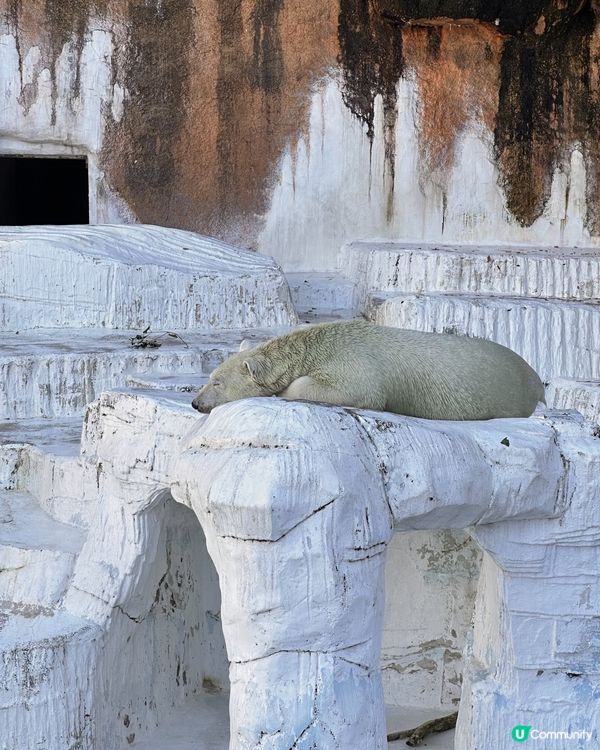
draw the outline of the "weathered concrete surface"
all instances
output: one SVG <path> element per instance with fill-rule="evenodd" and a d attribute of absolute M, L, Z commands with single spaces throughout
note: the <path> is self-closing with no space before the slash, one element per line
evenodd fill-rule
<path fill-rule="evenodd" d="M 7 672 L 2 681 L 13 698 L 1 707 L 11 749 L 25 750 L 44 736 L 59 746 L 66 734 L 76 732 L 84 747 L 123 747 L 143 736 L 204 685 L 227 684 L 219 618 L 223 618 L 233 679 L 232 718 L 237 747 L 255 747 L 261 730 L 288 744 L 303 731 L 326 749 L 333 734 L 349 737 L 344 747 L 383 747 L 383 692 L 379 676 L 385 551 L 394 530 L 476 527 L 482 546 L 498 560 L 508 556 L 503 572 L 514 577 L 552 576 L 554 568 L 540 565 L 535 553 L 542 537 L 552 559 L 570 571 L 584 537 L 589 554 L 595 554 L 597 522 L 587 495 L 594 492 L 596 439 L 586 427 L 563 418 L 444 423 L 271 399 L 235 402 L 198 419 L 186 393 L 166 395 L 107 393 L 90 407 L 84 426 L 81 456 L 44 459 L 39 451 L 26 446 L 2 456 L 6 464 L 13 456 L 13 471 L 2 471 L 11 488 L 10 514 L 22 523 L 29 517 L 16 492 L 29 492 L 51 513 L 55 504 L 43 494 L 67 494 L 66 486 L 85 486 L 90 510 L 62 518 L 79 524 L 84 539 L 71 573 L 64 576 L 63 610 L 33 608 L 8 618 L 16 628 L 22 616 L 35 618 L 31 640 L 13 646 L 11 631 L 0 631 L 0 643 L 7 653 L 27 653 L 34 674 L 34 691 L 25 695 Z M 174 495 L 201 515 L 225 597 L 220 615 L 216 573 L 207 559 L 202 533 L 191 513 L 173 502 L 166 488 L 175 480 Z M 555 665 L 578 666 L 590 686 L 595 681 L 589 658 L 574 641 L 571 657 L 555 651 Z M 470 712 L 487 711 L 476 689 L 466 697 L 465 750 L 479 747 Z M 536 670 L 535 625 L 519 631 L 519 654 L 535 653 L 523 668 Z M 548 617 L 561 600 L 560 595 L 535 599 L 527 617 Z M 561 681 L 548 681 L 564 718 L 573 707 Z M 592 587 L 581 605 L 593 619 L 594 567 L 588 563 L 581 587 Z M 531 544 L 504 545 L 505 531 L 519 528 L 536 538 Z M 568 600 L 557 616 L 568 618 L 574 577 L 564 584 L 560 567 L 555 581 Z M 498 632 L 485 621 L 478 624 L 476 642 L 493 644 Z M 55 622 L 57 646 L 49 663 L 41 640 Z M 563 514 L 566 505 L 577 532 L 563 522 L 534 520 Z M 492 737 L 497 715 L 486 713 L 486 737 Z M 252 700 L 263 691 L 268 712 L 263 715 Z M 23 700 L 33 706 L 26 726 L 21 722 Z M 72 686 L 73 703 L 64 703 L 65 681 Z M 546 536 L 549 529 L 562 529 L 560 539 Z M 518 689 L 508 676 L 502 690 Z M 242 699 L 239 690 L 247 683 L 253 687 Z M 520 692 L 523 706 L 532 697 Z M 126 653 L 128 670 L 119 668 Z"/>
<path fill-rule="evenodd" d="M 175 473 L 174 497 L 196 510 L 206 531 L 208 548 L 217 568 L 223 597 L 223 627 L 232 666 L 231 729 L 236 748 L 258 748 L 267 740 L 272 748 L 288 748 L 295 742 L 315 743 L 320 747 L 385 747 L 380 666 L 384 553 L 394 529 L 460 528 L 489 524 L 508 518 L 544 518 L 561 514 L 568 499 L 563 484 L 564 468 L 553 427 L 535 420 L 495 420 L 479 423 L 442 423 L 291 402 L 285 405 L 277 399 L 257 399 L 225 405 L 198 423 Z"/>
<path fill-rule="evenodd" d="M 15 333 L 0 332 L 0 419 L 59 418 L 83 414 L 86 405 L 104 390 L 130 386 L 143 388 L 148 380 L 166 378 L 174 373 L 187 374 L 186 380 L 196 388 L 210 372 L 239 347 L 241 338 L 260 341 L 288 330 L 288 326 L 267 331 L 263 329 L 221 331 L 180 331 L 177 337 L 169 336 L 165 330 L 150 331 L 150 338 L 158 338 L 160 348 L 132 348 L 131 338 L 141 333 L 141 329 L 133 331 L 112 331 L 92 329 L 70 330 L 67 337 L 63 329 L 41 329 Z"/>
<path fill-rule="evenodd" d="M 91 221 L 139 221 L 194 229 L 273 254 L 289 268 L 331 270 L 341 242 L 360 236 L 420 239 L 533 241 L 553 244 L 595 242 L 598 236 L 599 85 L 595 67 L 599 41 L 596 2 L 475 3 L 458 0 L 444 3 L 346 0 L 271 2 L 248 0 L 232 6 L 222 0 L 186 0 L 177 4 L 76 0 L 67 4 L 40 0 L 1 0 L 0 82 L 6 98 L 0 117 L 0 150 L 4 153 L 83 155 L 89 158 Z"/>
<path fill-rule="evenodd" d="M 600 425 L 600 380 L 584 380 L 561 378 L 556 378 L 550 382 L 547 388 L 547 399 L 556 409 L 574 409 L 580 412 L 586 419 L 595 424 Z"/>
<path fill-rule="evenodd" d="M 284 325 L 297 322 L 287 284 L 280 269 L 273 260 L 194 233 L 156 226 L 103 226 L 90 227 L 21 227 L 0 229 L 0 331 L 21 331 L 32 328 L 114 328 L 143 330 L 150 325 L 157 330 L 218 329 Z"/>
<path fill-rule="evenodd" d="M 499 242 L 487 244 L 405 243 L 401 241 L 359 241 L 349 243 L 340 250 L 340 263 L 349 278 L 356 281 L 360 302 L 364 305 L 370 293 L 391 292 L 395 291 L 420 294 L 436 292 L 535 298 L 579 302 L 600 300 L 600 253 L 597 248 L 533 246 L 522 244 L 505 245 Z"/>
<path fill-rule="evenodd" d="M 159 456 L 161 449 L 176 457 L 177 443 L 196 416 L 187 401 L 155 402 L 116 394 L 91 408 L 85 423 L 83 454 L 52 454 L 21 442 L 0 447 L 4 492 L 10 517 L 2 528 L 12 544 L 0 544 L 1 585 L 11 600 L 0 608 L 0 649 L 2 656 L 1 746 L 14 750 L 27 750 L 36 745 L 62 749 L 76 742 L 83 748 L 124 748 L 168 718 L 174 705 L 179 705 L 208 688 L 216 691 L 227 685 L 227 668 L 219 619 L 220 602 L 216 575 L 207 554 L 201 529 L 193 514 L 173 501 L 164 482 Z M 111 429 L 124 438 L 118 423 L 135 432 L 134 422 L 143 429 L 129 440 L 131 452 L 121 451 L 120 462 L 116 467 L 98 457 Z M 17 542 L 24 551 L 14 574 L 9 570 Z M 111 420 L 116 402 L 122 404 L 117 421 Z M 143 440 L 152 456 L 144 454 Z"/>
<path fill-rule="evenodd" d="M 60 602 L 64 594 L 76 560 L 84 541 L 84 533 L 79 529 L 58 521 L 42 510 L 33 497 L 12 491 L 1 492 L 9 518 L 5 515 L 0 526 L 0 558 L 2 562 L 0 573 L 0 601 L 36 607 L 54 607 Z"/>
<path fill-rule="evenodd" d="M 562 518 L 530 524 L 518 521 L 474 527 L 474 536 L 486 552 L 478 594 L 472 643 L 467 652 L 462 698 L 455 748 L 503 747 L 513 725 L 525 725 L 541 731 L 575 733 L 580 731 L 579 744 L 584 748 L 598 743 L 600 679 L 597 624 L 600 611 L 598 566 L 600 441 L 592 426 L 576 418 L 560 417 L 554 421 L 557 443 L 565 465 Z M 549 746 L 564 750 L 575 745 L 574 739 L 560 738 L 547 741 Z"/>

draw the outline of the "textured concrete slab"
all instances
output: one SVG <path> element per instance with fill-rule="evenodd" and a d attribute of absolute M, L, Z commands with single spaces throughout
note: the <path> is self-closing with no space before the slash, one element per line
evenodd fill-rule
<path fill-rule="evenodd" d="M 272 259 L 192 232 L 147 225 L 88 225 L 84 226 L 0 227 L 0 330 L 13 331 L 42 327 L 146 328 L 149 324 L 158 329 L 226 328 L 268 326 L 294 323 L 296 319 L 287 284 L 280 269 Z"/>
<path fill-rule="evenodd" d="M 173 709 L 170 720 L 146 737 L 135 739 L 131 746 L 133 750 L 212 750 L 229 750 L 229 727 L 228 694 L 211 695 L 203 693 L 199 698 L 182 706 Z M 387 731 L 392 732 L 413 728 L 424 722 L 442 716 L 439 711 L 408 707 L 386 706 Z M 454 750 L 454 731 L 431 735 L 427 738 L 423 746 L 432 750 Z M 389 745 L 390 750 L 401 750 L 407 746 L 402 739 Z"/>
<path fill-rule="evenodd" d="M 341 249 L 340 263 L 348 277 L 356 280 L 362 301 L 371 292 L 431 293 L 436 292 L 500 295 L 580 301 L 600 299 L 600 256 L 596 247 L 545 247 L 525 245 L 459 245 L 415 244 L 391 242 L 353 242 Z"/>
<path fill-rule="evenodd" d="M 301 321 L 305 320 L 307 316 L 337 318 L 355 317 L 357 303 L 356 282 L 339 273 L 328 273 L 322 272 L 304 273 L 296 272 L 286 274 L 292 299 Z"/>
<path fill-rule="evenodd" d="M 557 378 L 550 381 L 546 391 L 548 404 L 558 409 L 574 409 L 578 411 L 587 419 L 596 424 L 600 424 L 600 380 L 583 380 L 563 378 Z M 599 358 L 600 352 L 596 352 Z"/>
<path fill-rule="evenodd" d="M 160 347 L 133 348 L 130 340 L 141 331 L 115 331 L 84 329 L 73 330 L 55 329 L 28 331 L 19 334 L 0 332 L 0 420 L 40 418 L 62 418 L 83 414 L 84 407 L 103 391 L 127 386 L 139 377 L 143 386 L 150 379 L 174 376 L 178 373 L 189 373 L 191 387 L 199 386 L 210 372 L 232 353 L 238 350 L 242 339 L 259 342 L 289 330 L 288 325 L 273 329 L 237 329 L 229 331 L 179 331 L 173 336 L 163 332 L 150 333 L 160 342 Z"/>
<path fill-rule="evenodd" d="M 0 601 L 36 606 L 53 607 L 59 603 L 66 590 L 76 559 L 84 542 L 85 535 L 82 529 L 59 522 L 44 511 L 32 496 L 26 493 L 13 491 L 2 491 L 0 495 L 0 506 L 8 510 L 9 517 L 0 522 Z"/>
<path fill-rule="evenodd" d="M 212 695 L 203 693 L 195 699 L 181 706 L 174 708 L 169 719 L 155 731 L 134 741 L 131 746 L 133 750 L 193 750 L 229 750 L 229 713 L 228 708 L 229 694 Z"/>

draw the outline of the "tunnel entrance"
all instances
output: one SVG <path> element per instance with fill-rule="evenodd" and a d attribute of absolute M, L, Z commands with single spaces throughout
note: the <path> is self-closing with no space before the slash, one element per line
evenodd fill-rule
<path fill-rule="evenodd" d="M 86 158 L 0 156 L 0 224 L 12 226 L 46 224 L 89 224 L 88 170 Z"/>

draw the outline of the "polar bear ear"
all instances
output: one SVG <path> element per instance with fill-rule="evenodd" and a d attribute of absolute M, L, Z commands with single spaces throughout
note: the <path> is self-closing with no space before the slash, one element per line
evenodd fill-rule
<path fill-rule="evenodd" d="M 265 361 L 261 358 L 257 356 L 252 356 L 244 360 L 244 364 L 253 382 L 262 387 L 267 387 L 266 378 L 267 374 Z"/>

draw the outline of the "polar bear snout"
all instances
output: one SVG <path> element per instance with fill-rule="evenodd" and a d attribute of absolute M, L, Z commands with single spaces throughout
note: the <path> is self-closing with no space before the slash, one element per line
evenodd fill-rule
<path fill-rule="evenodd" d="M 202 413 L 209 413 L 217 404 L 218 406 L 215 391 L 207 385 L 200 389 L 192 402 L 192 407 Z"/>

